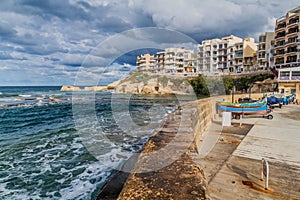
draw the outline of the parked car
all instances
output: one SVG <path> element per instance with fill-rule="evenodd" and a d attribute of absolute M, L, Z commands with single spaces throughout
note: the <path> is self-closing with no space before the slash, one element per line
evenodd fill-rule
<path fill-rule="evenodd" d="M 268 105 L 272 108 L 278 107 L 280 108 L 282 107 L 282 103 L 283 103 L 278 97 L 274 96 L 269 96 L 268 98 L 267 96 L 267 101 Z"/>

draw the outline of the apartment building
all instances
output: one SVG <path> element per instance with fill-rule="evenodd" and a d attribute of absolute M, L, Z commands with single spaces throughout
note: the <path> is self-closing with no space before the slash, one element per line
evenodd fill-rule
<path fill-rule="evenodd" d="M 164 65 L 165 61 L 165 52 L 163 51 L 161 52 L 157 52 L 155 56 L 155 59 L 157 67 L 157 73 L 165 73 L 165 67 L 164 69 L 165 63 Z"/>
<path fill-rule="evenodd" d="M 299 33 L 300 25 L 299 19 L 300 17 L 300 6 L 296 8 L 287 12 L 286 15 L 276 20 L 275 35 L 275 68 L 290 67 L 295 67 L 300 66 L 300 55 L 299 51 L 300 47 L 300 31 Z"/>
<path fill-rule="evenodd" d="M 269 68 L 269 69 L 273 69 L 275 66 L 275 56 L 274 58 L 275 54 L 275 38 L 272 40 L 271 40 L 270 44 L 270 48 L 266 50 L 266 56 Z"/>
<path fill-rule="evenodd" d="M 193 50 L 187 50 L 182 47 L 183 48 L 166 48 L 164 54 L 164 72 L 168 74 L 187 75 L 192 75 L 197 73 L 197 59 L 196 55 Z"/>
<path fill-rule="evenodd" d="M 271 53 L 272 53 L 271 50 L 272 41 L 274 41 L 275 36 L 275 32 L 267 32 L 265 33 L 260 35 L 259 37 L 259 41 L 257 55 L 258 68 L 261 70 L 265 70 L 269 68 L 270 68 L 270 57 L 272 56 Z"/>
<path fill-rule="evenodd" d="M 200 73 L 205 74 L 217 74 L 240 73 L 243 71 L 254 71 L 254 66 L 256 66 L 256 57 L 257 45 L 253 38 L 247 38 L 243 39 L 232 35 L 218 39 L 204 40 L 201 45 L 198 46 L 198 61 L 199 69 Z"/>
<path fill-rule="evenodd" d="M 147 54 L 143 54 L 143 55 L 138 56 L 136 62 L 137 71 L 146 71 L 154 73 L 157 71 L 157 67 L 156 62 L 154 55 Z"/>
<path fill-rule="evenodd" d="M 205 74 L 213 74 L 228 73 L 229 71 L 229 65 L 228 61 L 230 58 L 231 52 L 228 51 L 229 47 L 229 46 L 233 46 L 235 43 L 242 42 L 242 38 L 240 38 L 232 35 L 230 36 L 224 37 L 220 39 L 216 38 L 217 39 L 206 40 L 202 41 L 201 45 L 198 46 L 198 61 L 199 69 L 200 73 Z"/>
<path fill-rule="evenodd" d="M 202 45 L 199 45 L 198 48 L 198 57 L 199 69 L 200 73 L 205 74 L 214 73 L 218 73 L 218 69 L 217 67 L 218 63 L 217 58 L 218 60 L 218 52 L 219 50 L 222 51 L 219 48 L 219 43 L 220 45 L 222 41 L 219 39 L 211 39 L 213 40 L 208 40 L 202 41 Z"/>
<path fill-rule="evenodd" d="M 243 65 L 240 71 L 249 72 L 251 72 L 259 70 L 257 63 L 257 45 L 255 42 L 254 38 L 245 38 L 243 41 Z"/>
<path fill-rule="evenodd" d="M 187 50 L 183 48 L 166 48 L 165 51 L 159 52 L 154 56 L 147 54 L 142 55 L 137 57 L 137 71 L 143 71 L 145 72 L 156 73 L 183 76 L 190 76 L 197 75 L 198 72 L 197 67 L 197 57 L 193 50 Z"/>

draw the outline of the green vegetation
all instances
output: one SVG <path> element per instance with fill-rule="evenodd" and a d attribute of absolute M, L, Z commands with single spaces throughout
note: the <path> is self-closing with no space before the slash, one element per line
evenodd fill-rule
<path fill-rule="evenodd" d="M 201 75 L 196 78 L 190 79 L 189 81 L 193 88 L 197 96 L 205 96 L 220 95 L 225 93 L 229 95 L 231 91 L 234 84 L 235 85 L 237 91 L 248 90 L 250 86 L 252 86 L 255 82 L 260 81 L 264 81 L 264 80 L 269 78 L 274 79 L 274 75 L 272 74 L 259 74 L 261 75 L 256 75 L 248 76 L 237 78 L 233 78 L 229 76 L 219 77 L 218 78 L 214 77 L 215 78 L 209 77 L 204 77 Z M 214 94 L 209 94 L 212 92 Z"/>

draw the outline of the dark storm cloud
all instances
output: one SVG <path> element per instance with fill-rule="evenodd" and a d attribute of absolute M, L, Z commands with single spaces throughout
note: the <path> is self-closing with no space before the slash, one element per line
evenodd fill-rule
<path fill-rule="evenodd" d="M 148 35 L 139 36 L 134 40 L 127 41 L 119 40 L 115 45 L 120 47 L 103 50 L 97 50 L 97 46 L 113 35 L 132 28 L 151 27 L 169 28 L 187 35 L 198 42 L 202 40 L 233 34 L 242 37 L 257 37 L 261 32 L 274 30 L 275 19 L 285 14 L 285 12 L 299 5 L 299 0 L 282 1 L 278 0 L 242 0 L 213 0 L 209 1 L 203 0 L 128 0 L 124 1 L 116 0 L 12 0 L 0 2 L 0 67 L 1 71 L 0 84 L 2 80 L 11 80 L 19 84 L 22 76 L 28 72 L 28 76 L 35 77 L 35 82 L 53 81 L 56 75 L 57 84 L 66 84 L 74 81 L 75 71 L 82 65 L 94 69 L 89 73 L 85 74 L 87 77 L 94 73 L 98 76 L 102 68 L 114 61 L 120 64 L 114 69 L 122 71 L 124 63 L 135 64 L 135 53 L 122 52 L 128 46 L 138 47 L 143 45 L 147 48 L 165 42 L 170 44 L 180 42 L 180 37 L 173 38 L 166 34 L 161 34 L 157 37 L 153 37 L 152 43 L 143 42 L 143 37 L 152 38 Z M 118 76 L 118 72 L 107 74 L 107 77 Z M 120 52 L 126 55 L 120 57 Z M 13 70 L 14 74 L 7 71 Z M 99 53 L 93 56 L 93 52 Z M 96 71 L 99 66 L 99 72 Z"/>
<path fill-rule="evenodd" d="M 16 33 L 16 32 L 12 26 L 10 26 L 12 25 L 6 22 L 2 22 L 0 19 L 0 39 L 4 40 L 5 38 L 14 36 Z"/>
<path fill-rule="evenodd" d="M 63 0 L 64 1 L 58 0 L 22 0 L 24 1 L 19 1 L 18 5 L 19 5 L 16 10 L 21 13 L 37 15 L 46 18 L 53 16 L 55 16 L 62 19 L 67 19 L 71 20 L 82 19 L 89 20 L 91 16 L 84 12 L 85 11 L 81 8 L 71 4 L 67 1 Z M 30 10 L 30 12 L 25 12 L 27 11 L 21 8 L 26 8 Z M 81 3 L 81 5 L 87 5 L 82 3 Z"/>

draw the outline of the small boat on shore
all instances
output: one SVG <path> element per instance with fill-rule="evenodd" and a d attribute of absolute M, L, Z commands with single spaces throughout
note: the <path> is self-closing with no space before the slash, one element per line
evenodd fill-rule
<path fill-rule="evenodd" d="M 262 102 L 246 103 L 239 103 L 221 102 L 217 102 L 217 111 L 218 113 L 227 112 L 231 112 L 234 119 L 239 119 L 241 114 L 243 116 L 246 115 L 262 115 L 264 118 L 265 116 L 269 119 L 271 119 L 274 117 L 270 114 L 269 114 L 271 111 L 267 104 L 267 102 L 263 101 Z"/>

